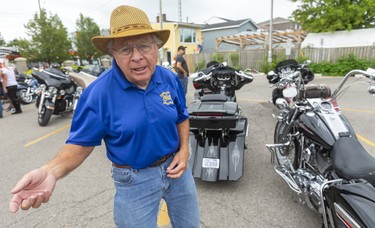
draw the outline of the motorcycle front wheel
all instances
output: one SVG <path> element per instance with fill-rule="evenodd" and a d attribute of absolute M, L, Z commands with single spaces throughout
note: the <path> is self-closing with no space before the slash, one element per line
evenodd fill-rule
<path fill-rule="evenodd" d="M 276 126 L 275 128 L 274 137 L 274 143 L 277 144 L 284 144 L 289 142 L 290 141 L 289 145 L 282 147 L 278 148 L 276 151 L 276 158 L 279 164 L 284 166 L 289 168 L 291 164 L 295 170 L 296 169 L 299 168 L 298 167 L 300 151 L 300 148 L 298 140 L 294 137 L 290 137 L 291 134 L 293 134 L 293 126 L 289 125 L 283 121 L 279 121 Z"/>
<path fill-rule="evenodd" d="M 31 95 L 27 96 L 27 91 L 26 89 L 22 89 L 17 91 L 17 96 L 19 97 L 21 104 L 30 104 L 33 100 L 33 96 Z"/>
<path fill-rule="evenodd" d="M 41 112 L 41 113 L 38 114 L 38 122 L 40 126 L 46 126 L 48 123 L 52 115 L 52 110 L 45 108 L 47 107 L 43 105 Z"/>

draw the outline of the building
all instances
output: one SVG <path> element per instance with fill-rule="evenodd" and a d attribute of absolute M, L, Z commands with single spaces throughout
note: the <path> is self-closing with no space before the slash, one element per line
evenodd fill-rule
<path fill-rule="evenodd" d="M 279 17 L 277 17 L 272 20 L 272 27 L 273 31 L 280 31 L 293 30 L 291 31 L 301 30 L 301 26 L 297 23 L 291 20 Z M 265 31 L 269 31 L 270 27 L 270 20 L 266 20 L 268 21 L 261 22 L 256 25 L 262 30 Z"/>
<path fill-rule="evenodd" d="M 233 20 L 221 18 L 216 17 L 215 19 L 219 19 L 224 22 L 215 23 L 211 24 L 206 24 L 202 29 L 202 39 L 203 52 L 211 52 L 229 50 L 239 50 L 238 46 L 234 46 L 229 44 L 224 44 L 219 47 L 216 46 L 216 39 L 226 36 L 230 36 L 244 32 L 253 32 L 259 30 L 259 28 L 251 19 Z"/>
<path fill-rule="evenodd" d="M 181 45 L 186 47 L 186 54 L 194 54 L 200 52 L 200 48 L 202 37 L 201 29 L 204 25 L 197 24 L 180 22 L 170 21 L 165 20 L 167 15 L 163 14 L 162 29 L 168 29 L 171 31 L 169 39 L 162 49 L 161 62 L 167 62 L 171 63 L 173 59 L 177 54 L 177 48 Z M 158 16 L 155 22 L 151 23 L 152 29 L 160 29 L 161 25 Z"/>

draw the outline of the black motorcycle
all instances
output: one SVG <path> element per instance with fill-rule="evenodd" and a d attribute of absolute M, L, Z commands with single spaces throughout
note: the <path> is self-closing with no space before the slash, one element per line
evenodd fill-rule
<path fill-rule="evenodd" d="M 307 60 L 302 64 L 298 64 L 297 60 L 291 59 L 287 59 L 282 61 L 277 64 L 274 70 L 268 72 L 267 77 L 268 81 L 276 87 L 272 92 L 271 100 L 274 105 L 278 97 L 279 98 L 284 97 L 283 93 L 286 93 L 286 96 L 288 96 L 287 91 L 288 90 L 284 91 L 289 84 L 289 82 L 294 78 L 290 78 L 293 74 L 297 70 L 301 72 L 302 79 L 302 83 L 307 84 L 314 79 L 314 74 L 308 66 L 311 62 Z"/>
<path fill-rule="evenodd" d="M 38 80 L 39 86 L 36 92 L 38 95 L 36 103 L 36 107 L 38 108 L 38 122 L 40 126 L 46 126 L 51 118 L 52 114 L 59 115 L 63 115 L 66 113 L 73 112 L 76 104 L 82 91 L 82 87 L 77 86 L 76 84 L 70 77 L 59 70 L 54 68 L 49 68 L 40 71 L 35 69 L 31 75 Z"/>
<path fill-rule="evenodd" d="M 189 163 L 195 178 L 200 178 L 205 181 L 231 180 L 232 181 L 238 180 L 243 174 L 243 169 L 245 144 L 248 128 L 248 122 L 246 117 L 242 115 L 241 109 L 236 102 L 236 98 L 235 91 L 240 89 L 244 85 L 253 81 L 252 75 L 226 66 L 226 63 L 220 64 L 216 63 L 201 71 L 193 75 L 193 85 L 197 89 L 198 99 L 193 102 L 188 108 L 190 123 L 189 154 Z"/>
<path fill-rule="evenodd" d="M 375 95 L 375 74 L 360 70 L 354 70 L 346 74 L 339 86 L 332 94 L 328 87 L 318 88 L 314 85 L 311 90 L 304 82 L 300 69 L 296 69 L 275 82 L 275 86 L 282 89 L 283 96 L 276 98 L 275 103 L 279 110 L 278 120 L 274 133 L 274 144 L 265 145 L 271 153 L 271 162 L 275 170 L 286 182 L 291 189 L 298 194 L 299 201 L 322 215 L 324 227 L 375 227 L 375 160 L 362 146 L 356 137 L 353 127 L 342 113 L 336 103 L 337 97 L 348 89 L 342 89 L 349 77 L 355 74 L 364 75 L 367 81 L 363 82 L 370 85 L 368 92 Z"/>

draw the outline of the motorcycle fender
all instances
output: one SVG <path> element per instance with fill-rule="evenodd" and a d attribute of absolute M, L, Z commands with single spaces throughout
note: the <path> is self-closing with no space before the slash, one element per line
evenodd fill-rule
<path fill-rule="evenodd" d="M 356 224 L 352 227 L 375 227 L 375 189 L 372 185 L 365 181 L 358 183 L 338 185 L 332 186 L 325 190 L 325 194 L 329 205 L 332 212 L 332 217 L 334 217 L 335 227 L 337 227 L 337 224 L 341 222 L 339 220 L 345 219 L 345 221 L 351 224 Z"/>
<path fill-rule="evenodd" d="M 24 85 L 20 84 L 17 85 L 17 90 L 27 89 L 28 87 Z"/>
<path fill-rule="evenodd" d="M 220 180 L 226 180 L 235 181 L 241 178 L 243 174 L 245 134 L 235 134 L 234 132 L 226 142 L 222 142 L 221 135 L 217 133 L 210 133 L 203 139 L 199 136 L 197 132 L 191 132 L 189 140 L 189 164 L 195 178 L 200 178 L 204 181 L 214 182 Z"/>
<path fill-rule="evenodd" d="M 52 110 L 54 110 L 55 106 L 55 105 L 52 101 L 48 100 L 46 100 L 45 103 L 46 108 Z"/>

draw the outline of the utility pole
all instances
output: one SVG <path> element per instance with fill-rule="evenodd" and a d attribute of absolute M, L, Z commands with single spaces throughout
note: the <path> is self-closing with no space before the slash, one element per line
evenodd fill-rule
<path fill-rule="evenodd" d="M 269 42 L 268 59 L 268 63 L 271 64 L 272 62 L 272 35 L 273 27 L 272 29 L 273 25 L 273 0 L 271 0 L 271 17 L 270 21 L 269 36 Z"/>
<path fill-rule="evenodd" d="M 178 0 L 178 10 L 179 22 L 182 22 L 182 15 L 181 4 L 181 0 Z"/>
<path fill-rule="evenodd" d="M 40 14 L 41 13 L 41 9 L 40 0 L 38 0 L 39 10 Z"/>
<path fill-rule="evenodd" d="M 159 17 L 160 25 L 160 29 L 163 29 L 163 22 L 162 7 L 162 0 L 159 0 L 159 7 L 160 5 L 159 12 Z M 164 49 L 162 46 L 159 51 L 160 55 L 159 53 L 160 59 L 160 65 L 162 65 L 164 56 Z"/>

